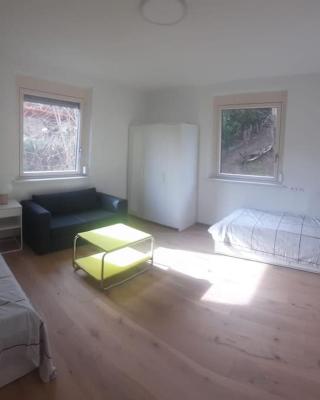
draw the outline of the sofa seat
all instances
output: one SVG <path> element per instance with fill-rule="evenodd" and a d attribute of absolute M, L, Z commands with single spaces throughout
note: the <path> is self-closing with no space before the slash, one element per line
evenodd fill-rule
<path fill-rule="evenodd" d="M 50 224 L 50 232 L 52 236 L 67 235 L 75 235 L 80 232 L 90 229 L 93 222 L 95 227 L 99 227 L 106 222 L 109 224 L 112 217 L 114 217 L 114 213 L 110 212 L 103 209 L 95 209 L 81 212 L 73 214 L 52 216 Z"/>
<path fill-rule="evenodd" d="M 86 223 L 95 222 L 100 220 L 109 219 L 114 216 L 114 213 L 106 211 L 107 210 L 101 209 L 97 209 L 93 210 L 90 210 L 75 214 L 77 215 L 75 216 L 81 220 L 81 222 Z"/>

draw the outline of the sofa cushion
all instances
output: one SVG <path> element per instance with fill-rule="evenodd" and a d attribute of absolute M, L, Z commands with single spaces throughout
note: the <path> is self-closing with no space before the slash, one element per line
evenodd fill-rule
<path fill-rule="evenodd" d="M 55 216 L 51 218 L 50 226 L 50 230 L 61 229 L 63 229 L 70 226 L 76 226 L 80 224 L 81 224 L 81 220 L 75 215 L 74 214 L 70 214 L 68 215 L 63 215 Z"/>
<path fill-rule="evenodd" d="M 96 208 L 98 204 L 97 199 L 96 188 L 90 188 L 92 189 L 87 189 L 75 191 L 43 195 L 33 195 L 32 197 L 33 201 L 37 203 L 49 211 L 54 215 L 59 215 L 79 212 Z"/>
<path fill-rule="evenodd" d="M 51 218 L 50 231 L 52 237 L 63 236 L 68 236 L 72 238 L 78 233 L 88 230 L 97 228 L 106 225 L 110 223 L 114 217 L 114 213 L 108 212 L 102 209 L 98 209 L 94 210 L 91 210 L 75 214 L 63 215 L 56 215 Z"/>
<path fill-rule="evenodd" d="M 106 220 L 112 218 L 116 214 L 112 213 L 100 208 L 100 209 L 89 210 L 78 213 L 75 215 L 83 222 L 88 222 L 88 223 L 97 221 Z"/>
<path fill-rule="evenodd" d="M 83 230 L 83 223 L 77 216 L 73 214 L 67 215 L 56 215 L 52 217 L 50 227 L 50 235 L 53 237 L 57 237 L 68 236 L 72 238 L 78 233 Z"/>

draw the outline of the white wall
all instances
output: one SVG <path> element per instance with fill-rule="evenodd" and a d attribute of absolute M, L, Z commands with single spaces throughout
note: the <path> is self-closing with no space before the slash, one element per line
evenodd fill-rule
<path fill-rule="evenodd" d="M 90 179 L 46 182 L 22 183 L 14 184 L 13 196 L 19 199 L 26 198 L 34 193 L 71 189 L 77 187 L 95 186 L 100 190 L 116 195 L 126 197 L 127 140 L 128 124 L 145 122 L 149 123 L 158 122 L 169 123 L 186 122 L 199 124 L 200 130 L 198 214 L 198 221 L 209 224 L 216 221 L 238 207 L 246 206 L 289 211 L 320 215 L 320 79 L 320 75 L 299 76 L 288 78 L 234 82 L 218 86 L 174 88 L 149 91 L 147 94 L 137 89 L 100 81 L 69 71 L 53 69 L 44 66 L 18 65 L 1 58 L 0 71 L 0 172 L 16 178 L 19 173 L 19 126 L 16 75 L 25 75 L 92 89 L 92 130 Z M 208 179 L 212 171 L 212 166 L 215 162 L 216 151 L 214 147 L 213 120 L 213 97 L 217 95 L 259 91 L 288 90 L 288 102 L 285 135 L 284 158 L 284 187 L 277 187 L 238 183 L 231 183 Z M 294 191 L 289 188 L 300 188 L 304 191 Z"/>
<path fill-rule="evenodd" d="M 130 124 L 139 123 L 143 119 L 144 105 L 144 97 L 143 93 L 136 90 L 117 87 L 95 88 L 93 99 L 93 110 L 92 114 L 93 120 L 92 126 L 93 132 L 91 168 L 92 177 L 92 181 L 96 187 L 106 192 L 126 198 L 127 194 L 127 162 L 128 140 L 128 128 Z"/>
<path fill-rule="evenodd" d="M 15 179 L 19 174 L 19 120 L 16 78 L 19 74 L 36 78 L 92 89 L 92 113 L 91 126 L 92 134 L 90 158 L 90 173 L 88 179 L 81 179 L 40 182 L 24 182 L 14 183 L 12 197 L 19 199 L 27 198 L 34 193 L 46 192 L 71 189 L 81 187 L 95 186 L 100 190 L 115 195 L 126 197 L 127 139 L 129 123 L 141 121 L 144 108 L 144 93 L 136 89 L 114 84 L 110 84 L 77 74 L 73 71 L 54 70 L 47 66 L 17 65 L 1 57 L 0 70 L 0 174 L 6 174 Z"/>
<path fill-rule="evenodd" d="M 320 84 L 320 75 L 310 75 L 262 80 L 255 80 L 235 82 L 212 87 L 165 89 L 149 92 L 147 102 L 146 123 L 162 122 L 172 123 L 183 122 L 197 123 L 200 128 L 199 170 L 198 221 L 210 224 L 222 218 L 236 208 L 245 206 L 273 210 L 283 210 L 320 216 Z M 283 187 L 279 187 L 227 182 L 209 179 L 216 161 L 215 139 L 213 129 L 213 99 L 215 95 L 261 91 L 288 90 L 288 101 L 286 117 L 283 169 Z"/>

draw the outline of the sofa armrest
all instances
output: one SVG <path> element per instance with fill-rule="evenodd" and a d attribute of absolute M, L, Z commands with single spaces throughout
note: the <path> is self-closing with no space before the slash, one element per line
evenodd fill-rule
<path fill-rule="evenodd" d="M 51 213 L 48 210 L 31 200 L 26 200 L 21 202 L 23 209 L 26 214 L 31 215 L 35 218 L 48 219 L 48 221 L 51 217 Z"/>
<path fill-rule="evenodd" d="M 30 200 L 26 200 L 21 202 L 23 209 L 23 225 L 24 237 L 27 244 L 29 244 L 32 249 L 39 254 L 43 254 L 48 252 L 49 248 L 50 240 L 50 231 L 51 213 L 47 210 L 36 203 Z"/>
<path fill-rule="evenodd" d="M 122 199 L 118 197 L 107 194 L 101 193 L 102 192 L 97 192 L 98 199 L 101 205 L 105 210 L 119 214 L 125 216 L 127 215 L 128 208 L 126 199 Z"/>

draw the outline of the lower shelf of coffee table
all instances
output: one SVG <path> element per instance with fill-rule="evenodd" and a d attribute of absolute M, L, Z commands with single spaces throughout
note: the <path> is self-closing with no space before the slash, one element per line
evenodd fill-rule
<path fill-rule="evenodd" d="M 122 273 L 138 265 L 151 259 L 151 253 L 144 253 L 129 247 L 128 247 L 112 252 L 108 253 L 105 257 L 104 262 L 104 275 L 103 279 L 106 279 Z M 75 260 L 76 265 L 89 274 L 89 275 L 98 280 L 101 280 L 101 276 L 102 260 L 104 252 L 81 258 Z"/>

